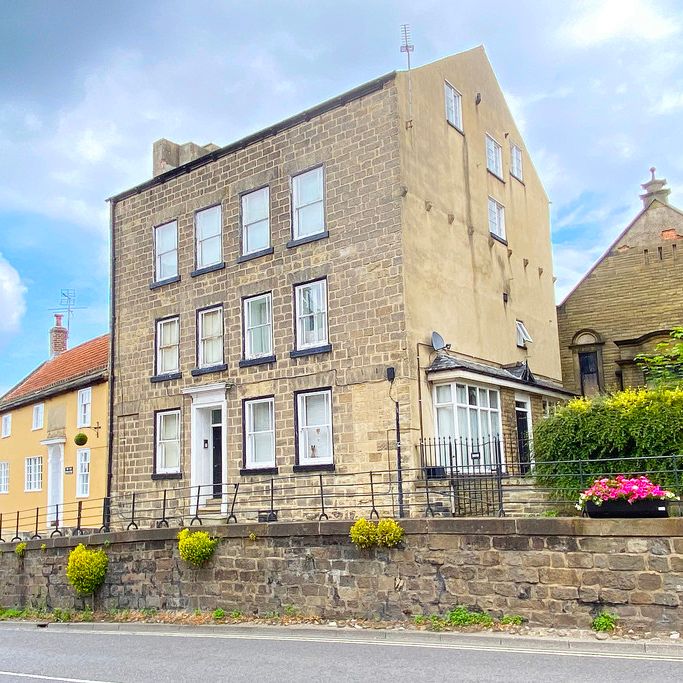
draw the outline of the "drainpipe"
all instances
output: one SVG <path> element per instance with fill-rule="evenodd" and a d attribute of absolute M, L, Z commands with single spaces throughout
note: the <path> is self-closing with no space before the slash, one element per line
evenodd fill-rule
<path fill-rule="evenodd" d="M 114 387 L 115 375 L 114 371 L 116 308 L 115 272 L 116 264 L 116 251 L 114 233 L 115 207 L 115 200 L 111 198 L 110 203 L 110 342 L 109 365 L 109 405 L 108 428 L 108 456 L 106 497 L 110 499 L 112 491 L 113 465 L 114 421 Z M 108 514 L 110 517 L 111 501 L 109 500 L 109 510 Z M 106 519 L 107 527 L 110 519 Z"/>

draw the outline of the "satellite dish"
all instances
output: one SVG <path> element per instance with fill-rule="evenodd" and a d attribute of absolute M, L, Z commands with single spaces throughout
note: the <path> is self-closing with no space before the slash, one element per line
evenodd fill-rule
<path fill-rule="evenodd" d="M 437 332 L 433 330 L 431 338 L 431 344 L 435 351 L 439 351 L 449 346 L 445 342 L 442 336 Z"/>

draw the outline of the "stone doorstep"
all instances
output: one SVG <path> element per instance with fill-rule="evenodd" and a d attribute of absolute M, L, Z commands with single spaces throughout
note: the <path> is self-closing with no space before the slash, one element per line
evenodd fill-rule
<path fill-rule="evenodd" d="M 595 640 L 592 634 L 584 637 L 538 636 L 528 636 L 495 632 L 470 633 L 448 632 L 433 632 L 414 630 L 334 628 L 327 625 L 267 626 L 250 624 L 234 625 L 202 625 L 198 626 L 171 624 L 98 622 L 94 623 L 50 623 L 48 628 L 63 631 L 93 631 L 105 633 L 189 634 L 195 637 L 205 636 L 232 638 L 254 636 L 292 639 L 309 638 L 324 640 L 354 641 L 414 643 L 420 645 L 438 645 L 472 647 L 501 648 L 585 653 L 658 655 L 683 659 L 683 642 L 615 640 Z M 5 628 L 32 630 L 38 626 L 38 622 L 8 622 L 0 622 L 0 629 Z"/>

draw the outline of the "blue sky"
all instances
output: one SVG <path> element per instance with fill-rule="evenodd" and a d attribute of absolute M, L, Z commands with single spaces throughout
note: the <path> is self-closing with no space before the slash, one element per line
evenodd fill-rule
<path fill-rule="evenodd" d="M 484 43 L 551 200 L 555 265 L 559 301 L 641 207 L 638 194 L 652 164 L 670 182 L 672 203 L 683 207 L 683 49 L 683 6 L 674 0 L 610 0 L 550 2 L 544 0 L 372 1 L 187 1 L 0 0 L 0 334 L 0 394 L 13 385 L 47 357 L 47 334 L 62 288 L 76 288 L 79 307 L 71 323 L 71 346 L 105 332 L 108 325 L 108 196 L 151 177 L 151 143 L 158 138 L 222 145 L 405 64 L 399 49 L 399 24 L 411 23 L 417 65 Z"/>

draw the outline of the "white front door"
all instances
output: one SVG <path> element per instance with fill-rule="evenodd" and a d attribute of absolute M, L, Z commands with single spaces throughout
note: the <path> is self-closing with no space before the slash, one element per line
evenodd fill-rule
<path fill-rule="evenodd" d="M 48 523 L 58 526 L 63 522 L 64 516 L 63 506 L 64 502 L 64 488 L 63 484 L 64 468 L 64 443 L 57 443 L 48 446 L 47 497 L 48 510 L 47 517 Z"/>

